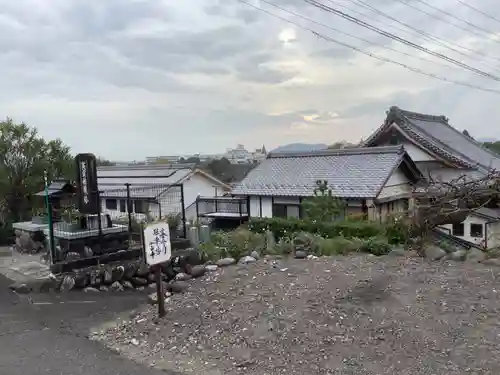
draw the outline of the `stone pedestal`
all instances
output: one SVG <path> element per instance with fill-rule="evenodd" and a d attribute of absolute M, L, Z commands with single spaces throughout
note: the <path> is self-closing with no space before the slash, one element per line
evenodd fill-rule
<path fill-rule="evenodd" d="M 106 228 L 102 227 L 102 234 L 100 237 L 98 229 L 77 230 L 71 225 L 67 227 L 59 225 L 54 229 L 54 239 L 56 250 L 56 257 L 55 262 L 75 260 L 128 249 L 129 245 L 128 241 L 129 235 L 128 230 L 128 226 L 122 225 L 114 224 L 110 227 Z M 48 227 L 44 231 L 45 235 L 49 238 Z"/>
<path fill-rule="evenodd" d="M 15 248 L 18 252 L 32 254 L 41 253 L 46 251 L 45 242 L 45 236 L 44 231 L 48 226 L 45 224 L 39 224 L 31 222 L 19 222 L 13 223 L 13 227 L 15 230 L 16 239 L 15 242 Z"/>

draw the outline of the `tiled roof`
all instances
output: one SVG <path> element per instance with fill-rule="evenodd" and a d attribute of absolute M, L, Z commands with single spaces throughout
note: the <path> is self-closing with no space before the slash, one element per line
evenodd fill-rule
<path fill-rule="evenodd" d="M 247 175 L 245 179 L 234 187 L 232 193 L 238 195 L 294 196 L 311 196 L 318 180 L 326 180 L 334 196 L 346 198 L 375 198 L 392 172 L 401 162 L 406 155 L 403 146 L 390 146 L 386 147 L 360 148 L 334 150 L 325 150 L 300 153 L 272 153 Z"/>
<path fill-rule="evenodd" d="M 480 215 L 495 219 L 496 220 L 500 220 L 500 209 L 496 208 L 490 208 L 482 207 L 474 211 L 476 213 L 479 215 Z"/>
<path fill-rule="evenodd" d="M 433 152 L 464 167 L 472 168 L 476 168 L 484 172 L 490 169 L 500 170 L 500 157 L 483 146 L 471 138 L 463 134 L 448 123 L 448 119 L 444 116 L 437 116 L 429 115 L 403 110 L 396 107 L 390 107 L 385 124 L 381 127 L 365 142 L 365 147 L 373 144 L 376 138 L 392 125 L 392 123 L 396 123 L 400 128 L 418 143 Z"/>

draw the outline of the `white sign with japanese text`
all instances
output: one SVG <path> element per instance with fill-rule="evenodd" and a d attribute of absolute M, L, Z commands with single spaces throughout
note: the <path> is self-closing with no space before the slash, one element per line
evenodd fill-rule
<path fill-rule="evenodd" d="M 168 261 L 171 257 L 171 248 L 170 233 L 168 224 L 164 222 L 156 223 L 148 224 L 144 229 L 145 253 L 146 259 L 146 263 L 151 266 Z"/>

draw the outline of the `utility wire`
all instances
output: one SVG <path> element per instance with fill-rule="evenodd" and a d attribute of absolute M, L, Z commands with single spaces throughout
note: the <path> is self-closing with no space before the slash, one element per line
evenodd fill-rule
<path fill-rule="evenodd" d="M 301 25 L 276 14 L 267 10 L 254 5 L 244 0 L 236 0 L 257 10 L 265 13 L 297 27 L 310 32 L 319 38 L 350 49 L 377 60 L 399 66 L 416 73 L 446 82 L 465 87 L 496 94 L 500 94 L 500 90 L 491 89 L 455 80 L 451 80 L 441 76 L 426 72 L 420 69 L 412 67 L 394 60 L 393 60 L 364 51 L 356 47 L 324 35 L 308 27 Z"/>
<path fill-rule="evenodd" d="M 347 0 L 354 4 L 383 16 L 385 18 L 404 26 L 418 34 L 422 36 L 427 40 L 431 41 L 439 45 L 448 49 L 465 57 L 472 58 L 476 57 L 469 55 L 472 54 L 482 56 L 485 58 L 493 59 L 500 62 L 500 58 L 495 57 L 487 55 L 479 51 L 473 50 L 445 39 L 436 36 L 430 33 L 420 29 L 416 28 L 409 24 L 401 21 L 394 17 L 368 4 L 362 0 Z M 454 48 L 450 47 L 450 45 L 461 49 L 466 51 L 471 54 L 468 54 Z M 327 0 L 331 3 L 334 2 L 331 0 Z M 491 68 L 498 68 L 487 65 Z M 483 60 L 479 62 L 484 63 Z"/>
<path fill-rule="evenodd" d="M 467 7 L 472 10 L 476 11 L 477 13 L 481 14 L 486 17 L 499 23 L 500 23 L 500 19 L 497 18 L 467 3 L 461 0 L 455 0 L 459 3 Z"/>
<path fill-rule="evenodd" d="M 484 38 L 484 35 L 481 34 L 473 30 L 466 28 L 459 24 L 455 23 L 453 23 L 423 9 L 417 7 L 410 3 L 405 0 L 396 0 L 396 1 L 409 7 L 417 11 L 425 14 L 429 16 L 442 22 L 444 21 L 448 24 L 479 37 Z M 494 42 L 498 42 L 499 41 L 493 40 Z"/>
<path fill-rule="evenodd" d="M 260 0 L 260 2 L 265 3 L 275 8 L 299 18 L 303 19 L 307 21 L 315 24 L 329 29 L 335 32 L 364 42 L 382 49 L 386 49 L 412 58 L 418 59 L 425 62 L 437 64 L 444 66 L 448 68 L 456 68 L 446 63 L 439 61 L 434 61 L 430 59 L 424 57 L 413 55 L 409 53 L 402 51 L 396 49 L 391 47 L 378 44 L 364 38 L 345 32 L 323 23 L 317 21 L 311 18 L 302 15 L 283 7 L 272 3 L 266 0 Z"/>
<path fill-rule="evenodd" d="M 458 17 L 451 13 L 428 3 L 427 1 L 423 0 L 413 0 L 425 5 L 426 6 L 435 10 L 442 14 L 464 23 L 475 29 L 483 32 L 489 35 L 494 34 L 496 34 L 491 31 L 483 28 L 472 23 L 468 21 Z M 402 0 L 406 3 L 408 3 L 408 0 Z"/>
<path fill-rule="evenodd" d="M 302 0 L 318 8 L 336 15 L 365 28 L 387 37 L 405 45 L 409 46 L 433 56 L 434 56 L 482 76 L 492 79 L 496 81 L 500 81 L 500 78 L 496 76 L 478 69 L 454 59 L 440 53 L 428 49 L 405 39 L 383 30 L 337 9 L 328 6 L 315 0 Z"/>

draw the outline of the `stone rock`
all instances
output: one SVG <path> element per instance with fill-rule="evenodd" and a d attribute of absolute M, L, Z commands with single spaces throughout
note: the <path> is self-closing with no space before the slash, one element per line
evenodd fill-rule
<path fill-rule="evenodd" d="M 424 251 L 425 257 L 426 258 L 430 260 L 439 260 L 445 256 L 446 252 L 442 249 L 440 247 L 433 245 L 431 245 L 426 247 Z"/>
<path fill-rule="evenodd" d="M 134 287 L 130 281 L 123 281 L 121 282 L 124 288 L 127 289 L 133 289 Z"/>
<path fill-rule="evenodd" d="M 468 250 L 466 255 L 465 260 L 468 263 L 479 263 L 485 260 L 486 256 L 484 252 L 480 250 L 475 248 L 472 248 Z"/>
<path fill-rule="evenodd" d="M 260 258 L 260 253 L 258 251 L 254 250 L 250 253 L 250 256 L 256 259 L 257 260 L 261 259 Z"/>
<path fill-rule="evenodd" d="M 92 287 L 85 287 L 83 291 L 87 293 L 93 293 L 98 292 L 98 293 L 101 291 L 96 288 Z"/>
<path fill-rule="evenodd" d="M 204 265 L 196 265 L 190 268 L 190 274 L 193 278 L 197 278 L 202 276 L 206 273 L 206 269 Z"/>
<path fill-rule="evenodd" d="M 156 281 L 156 275 L 153 273 L 149 273 L 151 274 L 148 274 L 147 278 L 149 283 L 155 283 Z"/>
<path fill-rule="evenodd" d="M 125 269 L 123 277 L 123 278 L 128 280 L 132 279 L 137 272 L 139 265 L 136 263 L 130 263 L 125 266 Z"/>
<path fill-rule="evenodd" d="M 158 300 L 156 292 L 154 293 L 152 293 L 148 295 L 148 303 L 152 305 L 154 305 L 158 303 Z"/>
<path fill-rule="evenodd" d="M 170 292 L 174 294 L 183 293 L 189 288 L 189 283 L 188 283 L 184 281 L 175 281 L 170 283 L 169 283 L 166 288 L 168 292 Z"/>
<path fill-rule="evenodd" d="M 307 253 L 306 251 L 300 250 L 296 250 L 295 253 L 295 258 L 298 259 L 306 259 L 308 254 Z"/>
<path fill-rule="evenodd" d="M 103 292 L 107 292 L 109 290 L 107 286 L 101 285 L 99 288 L 100 291 Z"/>
<path fill-rule="evenodd" d="M 487 266 L 491 266 L 500 267 L 500 259 L 494 258 L 490 258 L 492 259 L 486 259 L 481 263 Z"/>
<path fill-rule="evenodd" d="M 73 289 L 75 285 L 75 280 L 74 276 L 70 275 L 66 275 L 63 279 L 59 288 L 61 292 L 67 292 Z"/>
<path fill-rule="evenodd" d="M 91 248 L 87 246 L 85 246 L 84 249 L 84 256 L 87 258 L 92 257 L 94 254 Z"/>
<path fill-rule="evenodd" d="M 467 251 L 462 249 L 460 249 L 450 254 L 450 259 L 456 261 L 463 261 L 465 258 L 467 254 Z"/>
<path fill-rule="evenodd" d="M 248 264 L 256 262 L 256 259 L 250 256 L 245 256 L 239 260 L 239 264 Z"/>
<path fill-rule="evenodd" d="M 121 265 L 119 265 L 112 268 L 112 278 L 113 282 L 120 281 L 121 281 L 123 277 L 125 272 L 125 268 Z"/>
<path fill-rule="evenodd" d="M 27 294 L 31 292 L 31 289 L 27 284 L 23 283 L 15 283 L 10 286 L 10 288 L 14 291 L 19 294 Z"/>
<path fill-rule="evenodd" d="M 313 260 L 318 259 L 318 256 L 312 255 L 314 254 L 309 254 L 307 257 L 308 260 Z"/>
<path fill-rule="evenodd" d="M 15 231 L 15 235 L 16 237 L 20 237 L 23 233 L 21 230 L 17 229 Z"/>
<path fill-rule="evenodd" d="M 112 289 L 110 290 L 117 291 L 124 291 L 124 287 L 122 285 L 119 281 L 114 281 L 116 282 L 113 282 L 110 288 Z"/>
<path fill-rule="evenodd" d="M 217 261 L 216 264 L 216 265 L 220 267 L 224 267 L 232 265 L 236 263 L 236 261 L 234 258 L 228 257 L 227 258 L 223 258 Z"/>
<path fill-rule="evenodd" d="M 192 277 L 191 275 L 184 273 L 180 272 L 182 273 L 178 273 L 175 277 L 175 280 L 180 281 L 186 281 L 191 279 Z"/>
<path fill-rule="evenodd" d="M 141 277 L 133 277 L 132 280 L 131 280 L 134 285 L 139 286 L 144 286 L 148 285 L 148 280 Z"/>
<path fill-rule="evenodd" d="M 101 282 L 101 273 L 99 270 L 95 269 L 92 269 L 89 275 L 89 284 L 92 286 L 99 286 Z"/>
<path fill-rule="evenodd" d="M 216 265 L 209 264 L 211 265 L 206 265 L 205 268 L 207 272 L 214 272 L 218 270 L 218 266 Z"/>
<path fill-rule="evenodd" d="M 106 266 L 103 268 L 101 280 L 104 284 L 111 284 L 113 281 L 112 268 L 109 266 Z"/>
<path fill-rule="evenodd" d="M 143 263 L 141 263 L 136 272 L 136 276 L 141 277 L 146 277 L 149 275 L 150 271 L 149 267 L 147 264 Z"/>
<path fill-rule="evenodd" d="M 66 256 L 65 260 L 68 261 L 72 261 L 77 260 L 81 258 L 79 254 L 75 252 L 69 252 Z"/>
<path fill-rule="evenodd" d="M 75 288 L 83 289 L 84 288 L 88 286 L 90 281 L 89 280 L 89 273 L 88 273 L 84 270 L 77 272 L 74 277 L 75 281 Z"/>

